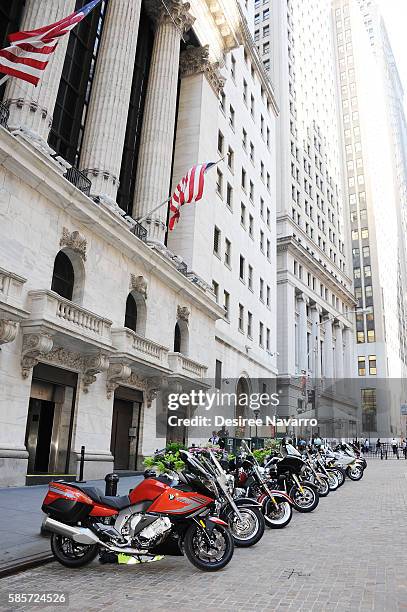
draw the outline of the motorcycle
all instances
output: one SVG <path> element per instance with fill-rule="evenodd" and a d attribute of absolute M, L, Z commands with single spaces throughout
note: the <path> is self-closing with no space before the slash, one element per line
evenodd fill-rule
<path fill-rule="evenodd" d="M 337 446 L 334 450 L 334 455 L 336 459 L 339 464 L 345 471 L 350 480 L 357 481 L 363 477 L 364 473 L 364 465 L 363 461 L 356 456 L 354 451 L 348 444 L 342 444 Z"/>
<path fill-rule="evenodd" d="M 304 513 L 311 512 L 318 506 L 319 500 L 319 494 L 316 485 L 302 478 L 303 469 L 306 464 L 297 450 L 290 444 L 286 444 L 281 447 L 282 456 L 269 458 L 266 462 L 265 467 L 269 477 L 270 485 L 274 488 L 284 491 L 292 499 L 294 508 L 298 511 Z"/>
<path fill-rule="evenodd" d="M 117 554 L 153 557 L 160 554 L 180 556 L 184 554 L 193 565 L 202 570 L 215 571 L 224 568 L 232 558 L 234 550 L 233 538 L 227 523 L 218 517 L 212 515 L 216 505 L 214 497 L 193 491 L 182 491 L 172 486 L 172 482 L 162 477 L 151 478 L 147 477 L 125 496 L 105 496 L 101 490 L 76 483 L 51 482 L 42 506 L 43 512 L 47 515 L 43 523 L 44 528 L 52 532 L 51 547 L 54 556 L 62 565 L 73 568 L 81 567 L 95 559 L 99 552 L 106 551 Z"/>
<path fill-rule="evenodd" d="M 316 486 L 320 497 L 325 497 L 329 495 L 330 489 L 329 482 L 329 478 L 326 474 L 322 473 L 314 457 L 307 451 L 302 456 L 306 464 L 303 469 L 302 473 L 303 477 Z"/>
<path fill-rule="evenodd" d="M 179 473 L 179 485 L 175 487 L 184 491 L 195 490 L 216 498 L 214 514 L 228 523 L 235 545 L 239 547 L 248 547 L 254 545 L 262 538 L 265 528 L 265 520 L 262 513 L 262 507 L 260 503 L 246 496 L 235 499 L 233 495 L 234 489 L 234 478 L 227 474 L 212 451 L 200 452 L 197 448 L 194 453 L 181 450 L 180 455 L 187 467 Z"/>

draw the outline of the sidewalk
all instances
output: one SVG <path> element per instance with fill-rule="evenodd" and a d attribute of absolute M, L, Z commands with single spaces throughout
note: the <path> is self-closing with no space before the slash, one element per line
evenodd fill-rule
<path fill-rule="evenodd" d="M 41 485 L 37 486 L 8 488 L 0 488 L 0 513 L 2 519 L 0 523 L 0 574 L 6 570 L 25 564 L 45 559 L 50 555 L 50 545 L 49 538 L 40 534 L 40 530 L 43 518 L 41 506 L 49 485 Z M 118 488 L 118 495 L 128 494 L 129 489 L 142 480 L 143 476 L 132 476 L 130 477 L 121 477 Z M 87 481 L 86 485 L 99 487 L 102 491 L 106 490 L 104 480 L 96 480 L 94 481 Z"/>

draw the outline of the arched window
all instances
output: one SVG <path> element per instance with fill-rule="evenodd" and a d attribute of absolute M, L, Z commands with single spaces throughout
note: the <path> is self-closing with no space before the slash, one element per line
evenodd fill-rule
<path fill-rule="evenodd" d="M 61 296 L 69 300 L 72 300 L 75 282 L 75 275 L 72 263 L 69 257 L 62 251 L 59 251 L 55 259 L 52 280 L 51 290 L 57 293 Z"/>
<path fill-rule="evenodd" d="M 176 323 L 174 331 L 174 352 L 181 353 L 188 356 L 189 338 L 189 334 L 188 325 L 186 321 L 179 319 Z"/>
<path fill-rule="evenodd" d="M 138 332 L 137 327 L 138 316 L 137 305 L 136 301 L 131 293 L 127 297 L 126 305 L 125 320 L 125 327 L 134 331 L 134 332 Z"/>
<path fill-rule="evenodd" d="M 133 291 L 127 295 L 124 326 L 141 336 L 145 336 L 147 315 L 146 302 L 145 297 L 139 292 Z"/>
<path fill-rule="evenodd" d="M 179 324 L 178 325 L 178 321 L 175 326 L 174 337 L 174 352 L 181 352 L 181 332 Z"/>

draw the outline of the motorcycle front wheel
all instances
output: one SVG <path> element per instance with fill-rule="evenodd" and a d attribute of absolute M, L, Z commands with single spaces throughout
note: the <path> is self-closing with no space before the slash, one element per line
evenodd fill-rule
<path fill-rule="evenodd" d="M 216 524 L 210 536 L 206 531 L 194 523 L 189 528 L 186 533 L 184 541 L 184 550 L 185 554 L 191 563 L 196 567 L 204 571 L 216 571 L 223 568 L 229 563 L 233 556 L 234 548 L 234 542 L 230 530 L 222 525 Z"/>
<path fill-rule="evenodd" d="M 345 472 L 346 471 L 341 468 L 338 467 L 332 468 L 331 469 L 335 474 L 338 480 L 338 486 L 340 487 L 344 484 L 346 476 Z"/>
<path fill-rule="evenodd" d="M 319 496 L 320 497 L 327 497 L 330 491 L 329 480 L 325 475 L 320 475 L 319 480 L 315 479 L 314 483 L 318 490 Z"/>
<path fill-rule="evenodd" d="M 338 478 L 335 472 L 330 470 L 328 470 L 329 483 L 329 487 L 330 491 L 334 491 L 338 489 L 339 485 Z"/>
<path fill-rule="evenodd" d="M 227 513 L 226 519 L 229 525 L 234 542 L 237 547 L 248 547 L 257 543 L 263 536 L 265 528 L 265 518 L 262 513 L 260 508 L 256 507 L 249 507 L 239 506 L 239 511 L 243 520 L 239 520 L 239 519 L 232 509 Z"/>
<path fill-rule="evenodd" d="M 363 469 L 359 466 L 357 466 L 353 468 L 349 467 L 346 468 L 346 473 L 349 478 L 353 481 L 358 481 L 362 478 L 364 474 Z"/>
<path fill-rule="evenodd" d="M 319 500 L 319 495 L 317 491 L 310 485 L 302 484 L 303 493 L 297 486 L 298 485 L 293 485 L 289 493 L 289 495 L 293 501 L 296 510 L 302 513 L 306 513 L 311 512 L 318 506 Z"/>
<path fill-rule="evenodd" d="M 267 498 L 264 504 L 263 509 L 265 521 L 268 527 L 276 529 L 280 529 L 288 525 L 292 518 L 292 509 L 290 503 L 285 501 L 281 502 L 277 502 L 278 506 L 277 508 L 270 498 Z"/>
<path fill-rule="evenodd" d="M 62 565 L 72 568 L 84 566 L 94 560 L 98 553 L 98 545 L 84 545 L 75 542 L 71 539 L 58 534 L 53 533 L 51 537 L 51 549 L 54 556 Z"/>

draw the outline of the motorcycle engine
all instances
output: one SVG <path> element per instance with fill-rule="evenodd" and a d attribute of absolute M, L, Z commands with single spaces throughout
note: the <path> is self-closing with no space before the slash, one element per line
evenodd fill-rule
<path fill-rule="evenodd" d="M 136 514 L 130 518 L 126 526 L 131 540 L 144 548 L 149 548 L 158 544 L 162 540 L 164 535 L 171 529 L 171 520 L 167 517 L 159 517 L 151 523 L 147 520 L 151 518 L 151 515 Z M 143 527 L 143 523 L 147 523 L 145 527 Z"/>

